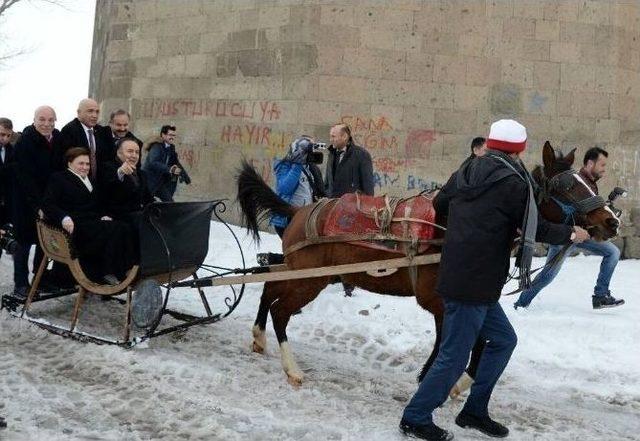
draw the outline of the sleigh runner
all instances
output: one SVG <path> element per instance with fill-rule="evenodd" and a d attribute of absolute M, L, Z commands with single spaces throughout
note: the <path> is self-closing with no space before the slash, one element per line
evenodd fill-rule
<path fill-rule="evenodd" d="M 421 194 L 411 198 L 390 200 L 386 197 L 361 200 L 361 196 L 354 195 L 355 199 L 342 204 L 351 213 L 346 216 L 334 209 L 337 226 L 333 231 L 319 232 L 311 225 L 316 218 L 312 214 L 308 221 L 309 239 L 285 251 L 286 255 L 318 244 L 339 243 L 356 243 L 364 247 L 389 249 L 399 257 L 356 263 L 348 263 L 308 268 L 291 268 L 284 264 L 246 268 L 243 251 L 234 232 L 219 215 L 226 210 L 225 201 L 174 203 L 153 203 L 144 210 L 140 224 L 140 264 L 131 268 L 126 278 L 116 285 L 99 284 L 89 278 L 76 254 L 68 232 L 39 220 L 37 224 L 38 237 L 45 256 L 35 276 L 26 300 L 22 301 L 10 295 L 2 296 L 2 307 L 10 310 L 12 315 L 24 319 L 51 332 L 85 341 L 131 346 L 157 336 L 186 329 L 192 326 L 217 322 L 232 313 L 241 300 L 247 283 L 258 283 L 308 279 L 314 277 L 339 276 L 362 273 L 375 277 L 389 276 L 403 268 L 439 263 L 439 254 L 418 254 L 418 250 L 441 244 L 441 240 L 421 238 L 408 225 L 407 218 L 396 219 L 389 209 L 414 198 L 425 198 Z M 81 330 L 81 313 L 88 295 L 96 295 L 123 305 L 120 337 L 109 337 Z M 237 245 L 242 265 L 234 269 L 203 264 L 208 250 L 210 221 L 212 217 L 225 225 Z M 55 294 L 38 294 L 38 288 L 44 271 L 52 260 L 68 266 L 78 288 Z M 75 295 L 67 324 L 57 324 L 43 316 L 34 315 L 31 311 L 34 304 L 43 305 L 49 301 Z M 202 307 L 202 315 L 198 316 L 169 307 L 168 302 L 174 288 L 190 288 L 196 290 Z M 223 301 L 225 306 L 223 312 L 215 312 L 204 288 L 229 287 L 232 295 L 225 295 Z M 344 219 L 354 215 L 353 206 L 367 222 L 359 221 L 360 228 L 356 231 L 344 230 Z M 340 206 L 339 201 L 326 199 L 316 204 L 319 209 L 331 204 Z M 404 225 L 392 233 L 391 226 L 396 223 Z M 180 323 L 166 324 L 168 317 Z"/>

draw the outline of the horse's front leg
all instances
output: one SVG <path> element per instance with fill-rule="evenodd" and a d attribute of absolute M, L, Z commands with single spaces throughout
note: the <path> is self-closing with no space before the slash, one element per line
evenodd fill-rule
<path fill-rule="evenodd" d="M 270 304 L 269 308 L 271 313 L 275 333 L 279 343 L 281 352 L 281 361 L 289 383 L 295 386 L 301 386 L 304 376 L 297 364 L 290 346 L 286 332 L 286 328 L 291 316 L 302 309 L 306 305 L 316 298 L 329 281 L 328 277 L 296 280 L 281 282 L 275 282 L 269 288 L 274 300 Z"/>
<path fill-rule="evenodd" d="M 297 364 L 290 346 L 286 332 L 286 328 L 293 312 L 297 311 L 297 309 L 291 310 L 286 301 L 281 297 L 270 307 L 275 332 L 280 346 L 281 358 L 282 366 L 287 376 L 287 381 L 294 386 L 301 386 L 304 376 Z"/>
<path fill-rule="evenodd" d="M 257 315 L 252 330 L 252 334 L 253 338 L 252 347 L 253 352 L 263 354 L 265 351 L 267 346 L 266 333 L 266 324 L 270 306 L 273 301 L 272 288 L 272 283 L 267 282 L 264 286 Z"/>

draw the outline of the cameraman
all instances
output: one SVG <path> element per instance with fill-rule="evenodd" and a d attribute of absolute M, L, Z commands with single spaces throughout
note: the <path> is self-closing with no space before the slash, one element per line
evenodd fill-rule
<path fill-rule="evenodd" d="M 317 163 L 322 163 L 322 153 L 313 151 L 317 145 L 312 138 L 304 135 L 293 141 L 290 145 L 290 150 L 284 159 L 274 162 L 274 173 L 276 177 L 276 192 L 281 199 L 297 207 L 308 205 L 324 196 L 322 175 Z M 274 215 L 269 223 L 273 225 L 278 235 L 282 238 L 284 231 L 290 220 L 285 216 Z"/>

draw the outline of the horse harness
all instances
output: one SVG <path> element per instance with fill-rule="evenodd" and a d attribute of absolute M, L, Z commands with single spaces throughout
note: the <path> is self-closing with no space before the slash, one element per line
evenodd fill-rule
<path fill-rule="evenodd" d="M 577 173 L 573 169 L 569 169 L 558 174 L 548 179 L 543 180 L 543 190 L 540 194 L 538 202 L 551 200 L 557 204 L 561 209 L 565 216 L 564 223 L 570 225 L 576 225 L 576 219 L 578 216 L 582 218 L 592 211 L 606 206 L 606 202 L 602 196 L 595 194 L 589 197 L 582 199 L 578 199 L 569 192 L 576 184 L 577 178 L 576 177 Z M 556 191 L 564 200 L 558 197 L 551 196 L 551 191 Z M 591 189 L 588 190 L 593 193 Z"/>
<path fill-rule="evenodd" d="M 582 199 L 575 198 L 570 192 L 580 178 L 576 178 L 577 173 L 574 169 L 569 169 L 549 178 L 542 179 L 542 189 L 538 196 L 538 203 L 552 201 L 560 207 L 565 217 L 563 223 L 569 225 L 577 225 L 576 221 L 579 216 L 581 221 L 589 212 L 606 206 L 605 199 L 601 196 L 595 194 L 589 197 Z M 560 265 L 572 244 L 565 244 L 557 255 L 543 266 L 531 271 L 532 274 L 546 267 L 553 268 L 558 265 Z M 566 202 L 557 197 L 551 196 L 551 191 L 557 192 Z M 521 288 L 503 295 L 511 295 L 523 291 Z M 586 224 L 586 219 L 579 223 Z M 509 280 L 513 279 L 517 279 L 517 277 L 510 277 Z M 592 194 L 594 192 L 587 186 Z"/>

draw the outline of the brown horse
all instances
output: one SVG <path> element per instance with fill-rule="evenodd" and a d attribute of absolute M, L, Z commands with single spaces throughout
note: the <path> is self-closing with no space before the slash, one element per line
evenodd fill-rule
<path fill-rule="evenodd" d="M 253 330 L 253 350 L 262 354 L 266 347 L 265 331 L 268 313 L 271 313 L 274 328 L 280 347 L 282 365 L 290 383 L 297 385 L 303 381 L 303 373 L 297 365 L 288 342 L 286 328 L 292 314 L 314 300 L 331 281 L 330 276 L 300 280 L 269 282 L 265 284 Z M 278 214 L 290 217 L 291 221 L 284 234 L 283 250 L 306 240 L 305 224 L 313 206 L 296 208 L 281 200 L 248 163 L 243 162 L 237 181 L 238 187 L 238 199 L 245 224 L 256 240 L 259 240 L 259 223 L 273 214 Z M 420 375 L 421 379 L 435 359 L 439 347 L 444 310 L 442 300 L 435 292 L 438 264 L 418 266 L 414 274 L 407 267 L 385 277 L 374 277 L 364 273 L 350 274 L 342 276 L 345 282 L 375 293 L 410 297 L 415 296 L 418 304 L 434 315 L 436 338 L 431 354 Z M 394 258 L 398 255 L 382 250 L 374 250 L 347 243 L 324 243 L 305 247 L 292 252 L 285 256 L 285 264 L 292 269 L 314 268 Z M 597 237 L 602 239 L 616 234 L 618 222 L 612 212 L 599 206 L 584 215 L 585 226 Z M 574 160 L 574 151 L 565 157 L 560 154 L 556 155 L 548 142 L 544 148 L 545 176 L 550 179 L 556 174 L 569 169 Z M 559 222 L 563 220 L 562 212 L 557 213 L 551 207 L 543 210 L 549 220 Z M 326 207 L 320 211 L 317 222 L 320 230 L 330 210 Z M 573 186 L 568 192 L 580 200 L 584 199 L 582 189 Z M 436 254 L 440 250 L 433 247 L 429 251 Z M 477 363 L 479 356 L 471 358 Z"/>

